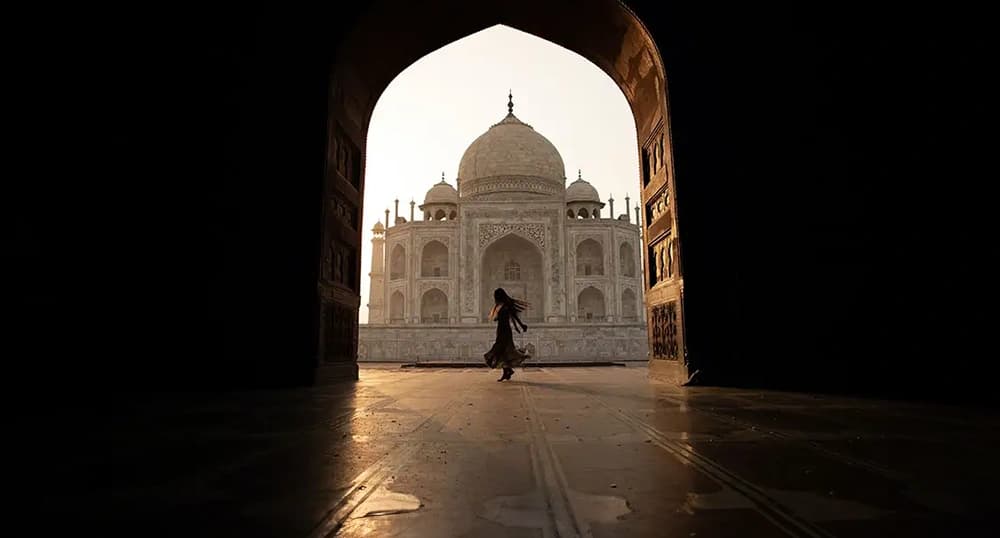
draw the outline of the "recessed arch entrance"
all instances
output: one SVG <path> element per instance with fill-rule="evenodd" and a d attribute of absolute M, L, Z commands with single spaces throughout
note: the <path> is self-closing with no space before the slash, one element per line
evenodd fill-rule
<path fill-rule="evenodd" d="M 368 12 L 359 18 L 352 34 L 339 46 L 330 81 L 327 157 L 323 227 L 324 244 L 332 237 L 354 236 L 353 246 L 361 253 L 360 227 L 351 222 L 361 222 L 365 145 L 368 126 L 378 97 L 400 72 L 419 58 L 449 43 L 496 24 L 510 26 L 574 51 L 598 66 L 618 85 L 630 106 L 635 120 L 640 168 L 639 190 L 643 209 L 643 248 L 649 253 L 662 250 L 661 242 L 670 237 L 677 270 L 667 278 L 645 277 L 647 319 L 670 319 L 671 331 L 649 329 L 650 349 L 683 349 L 682 272 L 665 71 L 656 43 L 641 21 L 627 7 L 615 0 L 554 1 L 542 4 L 515 0 L 500 10 L 469 9 L 465 1 L 442 0 L 434 11 L 400 0 L 373 1 Z M 687 378 L 686 352 L 662 357 L 653 353 L 650 374 L 677 382 Z M 353 295 L 336 293 L 328 282 L 320 281 L 321 308 L 325 310 L 343 307 L 358 309 L 360 281 L 354 278 Z M 357 374 L 356 364 L 344 364 L 343 356 L 356 357 L 356 341 L 345 343 L 355 347 L 347 353 L 336 353 L 320 348 L 321 368 Z M 355 218 L 338 218 L 331 208 Z M 386 48 L 384 41 L 391 34 L 394 45 Z M 657 342 L 656 338 L 670 338 L 671 342 Z"/>
<path fill-rule="evenodd" d="M 531 306 L 521 317 L 526 321 L 538 322 L 544 319 L 545 305 L 543 258 L 542 253 L 534 243 L 516 234 L 511 233 L 489 244 L 483 252 L 480 267 L 480 305 L 481 319 L 485 322 L 493 305 L 493 291 L 500 286 L 511 296 L 530 302 Z"/>

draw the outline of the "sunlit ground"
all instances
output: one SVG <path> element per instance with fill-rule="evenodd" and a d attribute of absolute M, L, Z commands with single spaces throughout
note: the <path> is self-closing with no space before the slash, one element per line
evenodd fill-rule
<path fill-rule="evenodd" d="M 993 454 L 1000 429 L 996 417 L 968 409 L 758 391 L 708 388 L 686 389 L 648 383 L 644 367 L 519 369 L 511 382 L 496 383 L 497 372 L 484 369 L 401 369 L 392 364 L 362 369 L 360 382 L 312 389 L 205 396 L 177 395 L 127 406 L 111 429 L 101 417 L 91 417 L 89 435 L 69 438 L 65 457 L 53 463 L 93 473 L 54 487 L 51 497 L 66 521 L 139 536 L 309 536 L 337 530 L 341 536 L 785 536 L 952 536 L 971 531 L 971 521 L 1000 508 L 991 486 L 1000 476 Z M 66 429 L 86 422 L 69 409 Z"/>

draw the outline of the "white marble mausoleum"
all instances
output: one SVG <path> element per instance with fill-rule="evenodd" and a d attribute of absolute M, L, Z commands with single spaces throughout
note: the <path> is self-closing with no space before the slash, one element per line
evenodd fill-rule
<path fill-rule="evenodd" d="M 399 215 L 398 199 L 392 224 L 388 214 L 374 226 L 368 323 L 359 327 L 359 361 L 479 361 L 492 344 L 496 324 L 487 320 L 494 288 L 504 287 L 510 295 L 532 303 L 523 320 L 530 326 L 526 334 L 515 334 L 516 343 L 531 347 L 538 361 L 570 361 L 647 360 L 647 345 L 638 206 L 630 216 L 627 196 L 623 214 L 614 215 L 614 199 L 602 202 L 596 189 L 579 174 L 568 186 L 562 157 L 551 142 L 513 114 L 513 103 L 508 103 L 508 115 L 472 142 L 461 158 L 456 188 L 443 179 L 428 190 L 418 214 L 411 201 L 409 220 Z"/>

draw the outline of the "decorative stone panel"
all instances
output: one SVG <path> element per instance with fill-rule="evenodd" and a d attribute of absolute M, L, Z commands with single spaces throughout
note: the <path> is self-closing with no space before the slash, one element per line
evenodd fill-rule
<path fill-rule="evenodd" d="M 544 224 L 532 223 L 519 223 L 509 224 L 485 223 L 479 225 L 479 248 L 483 249 L 495 240 L 507 235 L 513 233 L 523 236 L 535 243 L 544 251 L 546 246 L 545 235 L 545 228 Z"/>
<path fill-rule="evenodd" d="M 673 301 L 653 307 L 651 323 L 652 335 L 652 354 L 654 359 L 680 360 L 679 330 L 677 301 Z"/>

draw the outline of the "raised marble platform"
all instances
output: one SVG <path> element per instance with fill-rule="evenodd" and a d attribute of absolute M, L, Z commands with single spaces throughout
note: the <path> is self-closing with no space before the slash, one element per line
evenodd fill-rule
<path fill-rule="evenodd" d="M 372 325 L 361 324 L 359 328 L 358 362 L 381 361 L 406 362 L 481 362 L 483 355 L 493 344 L 496 332 L 496 324 L 454 325 Z M 514 338 L 518 346 L 533 348 L 533 358 L 538 361 L 574 363 L 578 362 L 646 360 L 648 347 L 645 326 L 616 323 L 565 324 L 542 323 L 529 325 L 529 332 L 521 334 L 515 333 Z"/>

